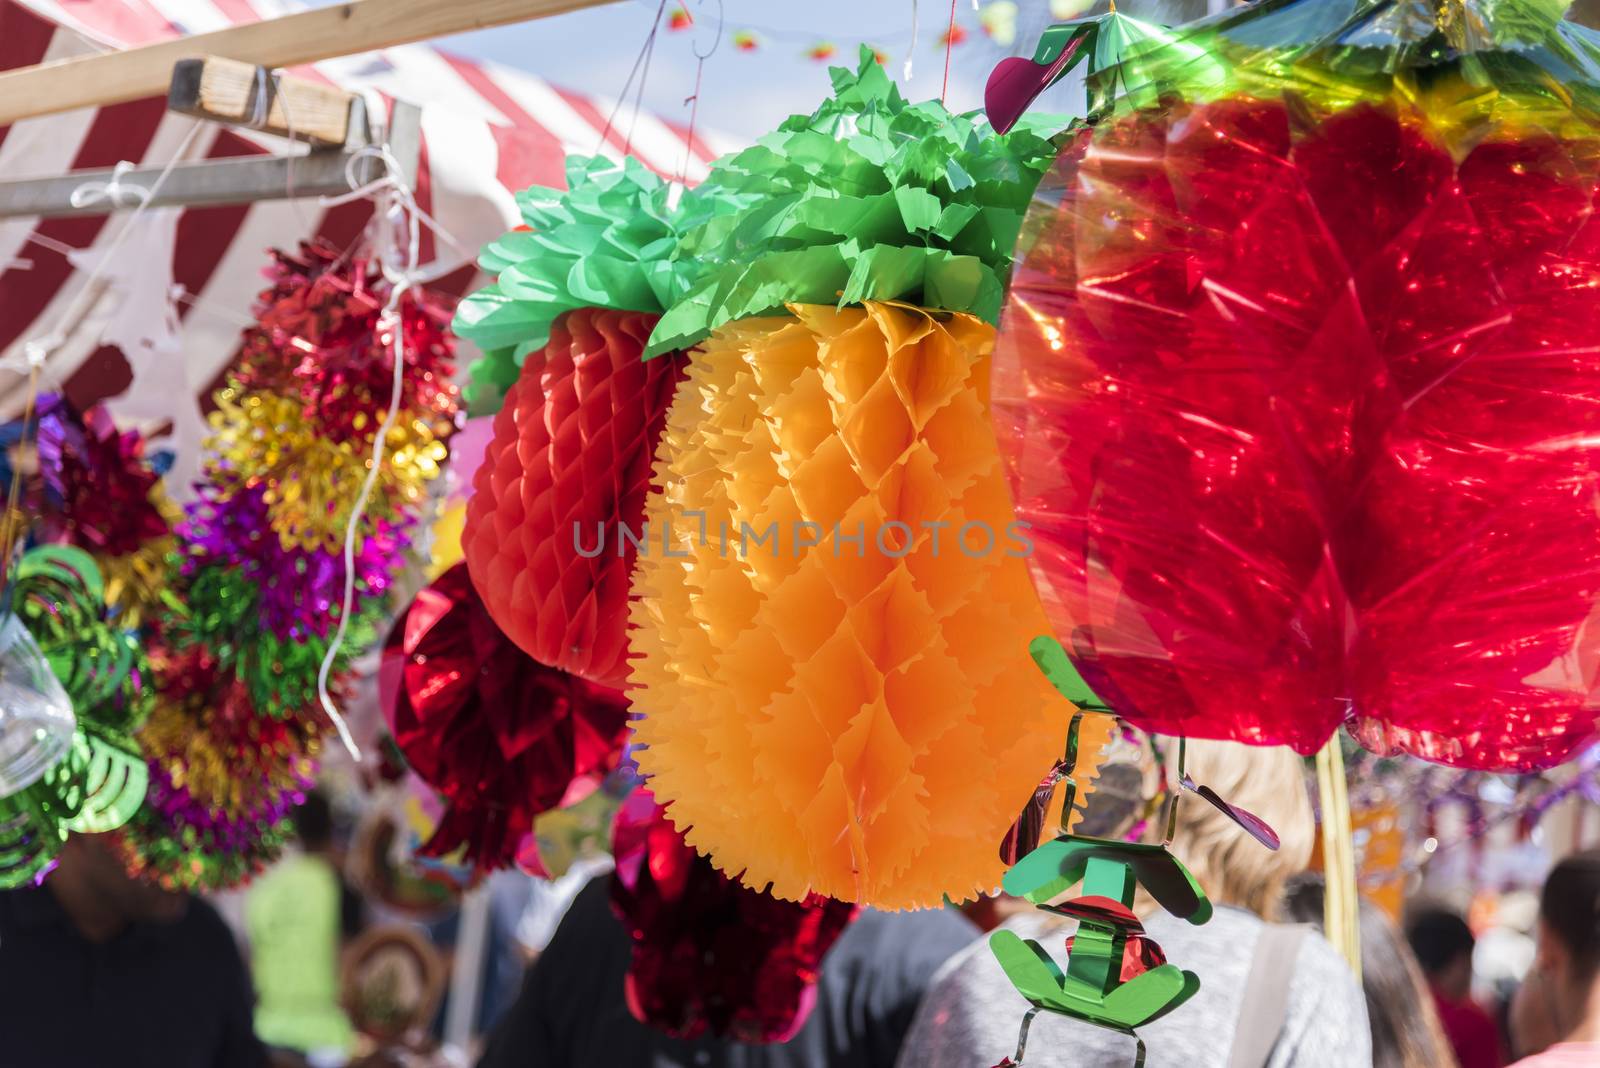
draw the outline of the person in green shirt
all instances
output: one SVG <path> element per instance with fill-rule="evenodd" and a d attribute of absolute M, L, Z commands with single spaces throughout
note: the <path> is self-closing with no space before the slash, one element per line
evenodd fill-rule
<path fill-rule="evenodd" d="M 311 793 L 294 817 L 301 849 L 291 853 L 258 880 L 246 899 L 245 914 L 257 1000 L 254 1020 L 257 1036 L 270 1045 L 303 1053 L 314 1064 L 342 1064 L 353 1046 L 354 1034 L 340 1003 L 341 879 L 331 856 L 332 822 L 328 801 L 321 794 Z"/>

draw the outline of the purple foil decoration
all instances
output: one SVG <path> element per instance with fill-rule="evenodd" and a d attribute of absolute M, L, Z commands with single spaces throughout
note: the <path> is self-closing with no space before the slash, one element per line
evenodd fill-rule
<path fill-rule="evenodd" d="M 281 823 L 304 799 L 305 793 L 313 784 L 311 778 L 302 776 L 296 787 L 285 790 L 271 800 L 258 804 L 243 814 L 231 817 L 194 798 L 185 787 L 173 785 L 168 765 L 160 760 L 149 763 L 149 781 L 145 804 L 166 826 L 191 828 L 206 846 L 231 851 L 242 851 L 252 846 L 259 838 L 261 825 Z"/>
<path fill-rule="evenodd" d="M 319 549 L 285 548 L 270 523 L 263 485 L 245 488 L 224 499 L 208 486 L 199 486 L 200 498 L 185 507 L 186 517 L 179 533 L 190 549 L 184 570 L 188 574 L 207 564 L 221 563 L 238 568 L 260 586 L 259 607 L 263 624 L 279 638 L 303 642 L 313 637 L 326 638 L 337 625 L 336 609 L 342 601 L 344 577 L 342 553 Z M 374 531 L 360 541 L 355 560 L 357 599 L 381 596 L 387 591 L 410 539 L 405 526 L 378 520 Z"/>

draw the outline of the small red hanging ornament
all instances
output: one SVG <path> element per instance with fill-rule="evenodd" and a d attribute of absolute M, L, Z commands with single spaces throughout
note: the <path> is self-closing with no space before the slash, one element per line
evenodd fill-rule
<path fill-rule="evenodd" d="M 242 389 L 272 391 L 300 399 L 306 415 L 337 441 L 370 436 L 389 401 L 394 381 L 395 324 L 385 322 L 382 312 L 391 290 L 374 263 L 348 259 L 324 241 L 302 243 L 297 254 L 273 249 L 274 263 L 267 273 L 272 285 L 257 298 L 257 324 L 246 331 L 235 377 Z M 454 384 L 454 342 L 447 330 L 453 310 L 445 300 L 425 290 L 413 289 L 400 300 L 397 320 L 406 360 L 400 406 L 409 416 L 435 420 L 437 434 L 446 432 L 458 409 L 458 392 Z"/>
<path fill-rule="evenodd" d="M 633 957 L 624 983 L 627 1003 L 635 1018 L 676 1038 L 691 1039 L 708 1034 L 744 1043 L 784 1042 L 797 1032 L 814 1006 L 816 981 L 822 958 L 855 916 L 856 906 L 815 894 L 800 902 L 782 901 L 748 888 L 725 875 L 688 845 L 646 788 L 631 793 L 617 813 L 612 844 L 617 868 L 612 883 L 612 905 L 633 939 Z"/>
<path fill-rule="evenodd" d="M 669 31 L 678 32 L 689 28 L 695 23 L 691 14 L 684 6 L 676 6 L 670 11 L 668 25 Z"/>
<path fill-rule="evenodd" d="M 584 307 L 555 322 L 548 345 L 529 356 L 498 415 L 469 499 L 463 544 L 468 567 L 489 614 L 513 642 L 542 663 L 608 686 L 621 687 L 627 680 L 626 624 L 630 569 L 639 549 L 640 523 L 651 478 L 652 457 L 685 362 L 676 355 L 641 361 L 655 315 Z"/>
<path fill-rule="evenodd" d="M 380 678 L 382 701 L 396 743 L 414 771 L 442 795 L 449 805 L 422 853 L 442 857 L 465 845 L 468 861 L 483 869 L 507 866 L 527 847 L 536 815 L 586 796 L 617 763 L 626 735 L 627 701 L 619 692 L 538 663 L 514 646 L 488 616 L 459 563 L 420 593 L 388 636 Z"/>

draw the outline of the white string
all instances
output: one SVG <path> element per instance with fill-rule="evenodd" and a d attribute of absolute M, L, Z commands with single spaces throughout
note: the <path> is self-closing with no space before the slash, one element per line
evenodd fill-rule
<path fill-rule="evenodd" d="M 461 262 L 442 261 L 429 268 L 417 268 L 412 274 L 414 283 L 425 284 L 454 271 L 476 259 L 476 253 L 470 251 L 440 222 L 411 199 L 408 210 L 437 237 L 447 244 L 463 258 Z M 387 175 L 355 188 L 347 193 L 320 197 L 319 202 L 326 207 L 333 207 L 363 199 L 375 198 L 379 193 L 396 188 L 399 184 Z M 405 195 L 411 196 L 408 188 Z"/>
<path fill-rule="evenodd" d="M 266 125 L 270 111 L 270 87 L 276 80 L 276 76 L 265 67 L 257 65 L 254 69 L 254 84 L 252 104 L 252 114 L 245 124 L 253 128 L 260 129 Z"/>
<path fill-rule="evenodd" d="M 150 201 L 153 192 L 135 184 L 123 185 L 123 179 L 133 170 L 133 163 L 124 159 L 115 165 L 111 179 L 107 182 L 86 182 L 74 189 L 68 199 L 73 208 L 80 209 L 104 202 L 119 207 L 143 207 Z"/>
<path fill-rule="evenodd" d="M 65 257 L 82 250 L 77 247 L 54 239 L 40 233 L 36 230 L 30 230 L 23 243 L 35 243 L 46 249 L 57 253 Z"/>
<path fill-rule="evenodd" d="M 285 198 L 302 229 L 313 236 L 312 225 L 304 213 L 296 195 L 295 174 L 300 157 L 296 140 L 296 129 L 288 95 L 283 92 L 280 69 L 274 68 L 269 72 L 277 99 L 282 109 L 287 136 L 289 143 L 285 158 Z"/>
<path fill-rule="evenodd" d="M 359 764 L 362 756 L 345 719 L 334 703 L 327 681 L 345 640 L 355 598 L 355 560 L 358 531 L 381 470 L 388 434 L 399 417 L 405 372 L 404 335 L 398 309 L 403 298 L 417 284 L 422 212 L 396 158 L 386 145 L 361 148 L 346 163 L 346 179 L 352 190 L 348 194 L 322 199 L 327 206 L 370 195 L 382 210 L 375 212 L 373 221 L 380 268 L 392 287 L 379 319 L 379 329 L 390 331 L 394 369 L 388 412 L 374 436 L 369 468 L 346 525 L 343 554 L 344 582 L 342 606 L 337 627 L 318 672 L 318 697 L 323 709 L 353 761 Z M 376 158 L 385 168 L 384 176 L 358 187 L 355 172 L 358 162 Z M 394 247 L 395 230 L 402 225 L 406 228 L 404 253 Z"/>
<path fill-rule="evenodd" d="M 259 321 L 250 316 L 240 313 L 230 305 L 203 299 L 192 293 L 180 283 L 175 283 L 171 290 L 173 302 L 184 304 L 195 310 L 242 329 L 255 325 Z"/>

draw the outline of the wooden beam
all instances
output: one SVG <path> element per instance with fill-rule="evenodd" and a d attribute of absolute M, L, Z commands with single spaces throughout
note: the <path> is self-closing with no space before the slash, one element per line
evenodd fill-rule
<path fill-rule="evenodd" d="M 272 72 L 262 67 L 217 56 L 180 60 L 173 69 L 168 98 L 169 110 L 323 146 L 342 147 L 347 141 L 355 95 L 336 87 Z"/>
<path fill-rule="evenodd" d="M 166 94 L 175 63 L 197 55 L 214 55 L 269 68 L 284 68 L 478 29 L 528 21 L 606 4 L 615 0 L 352 0 L 347 3 L 106 54 L 61 60 L 0 73 L 0 127 L 24 119 L 89 107 L 96 107 Z"/>

